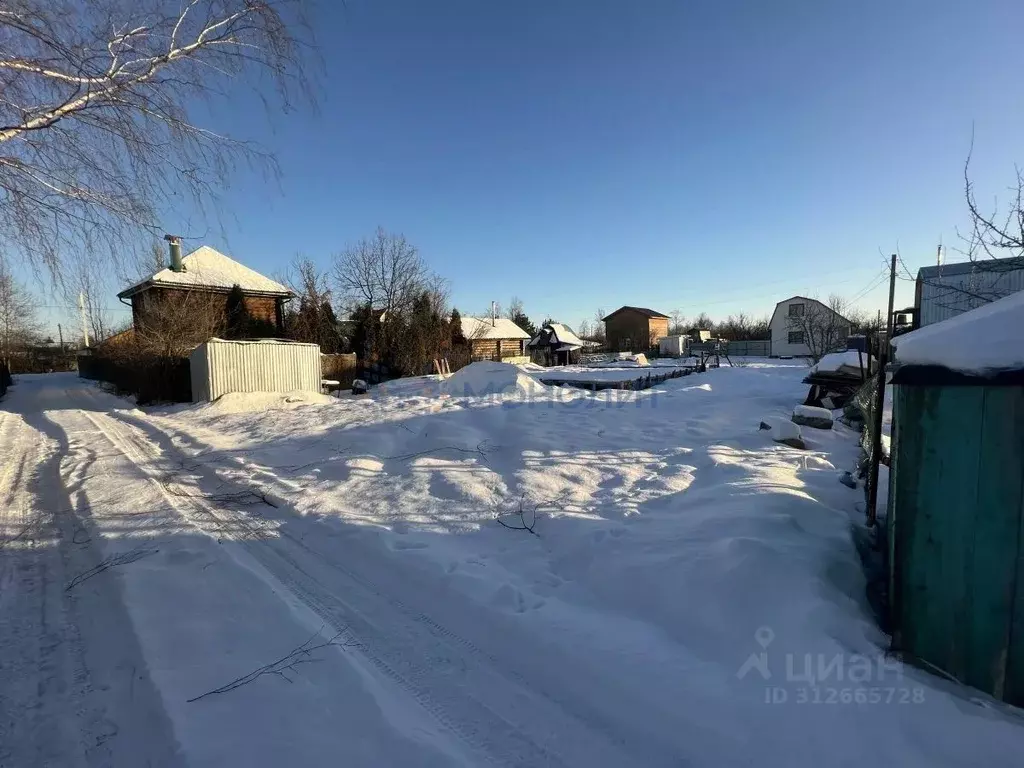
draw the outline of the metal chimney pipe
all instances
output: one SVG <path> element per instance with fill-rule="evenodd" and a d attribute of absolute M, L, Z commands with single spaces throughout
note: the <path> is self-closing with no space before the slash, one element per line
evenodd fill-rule
<path fill-rule="evenodd" d="M 496 302 L 492 300 L 491 305 L 492 327 L 496 326 Z"/>
<path fill-rule="evenodd" d="M 175 272 L 183 272 L 183 268 L 181 252 L 181 240 L 180 236 L 166 234 L 164 238 L 169 244 L 170 263 L 169 268 Z"/>

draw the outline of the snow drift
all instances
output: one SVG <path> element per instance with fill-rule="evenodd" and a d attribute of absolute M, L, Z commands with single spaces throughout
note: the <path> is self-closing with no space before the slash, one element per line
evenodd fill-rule
<path fill-rule="evenodd" d="M 304 391 L 282 392 L 236 392 L 224 394 L 210 403 L 197 404 L 192 410 L 198 413 L 209 414 L 227 414 L 259 412 L 278 409 L 290 409 L 305 405 L 315 405 L 337 403 L 336 399 L 323 394 Z"/>
<path fill-rule="evenodd" d="M 522 371 L 518 366 L 499 362 L 482 361 L 472 363 L 456 372 L 445 382 L 444 391 L 451 396 L 461 397 L 503 395 L 527 396 L 546 394 L 547 387 Z"/>

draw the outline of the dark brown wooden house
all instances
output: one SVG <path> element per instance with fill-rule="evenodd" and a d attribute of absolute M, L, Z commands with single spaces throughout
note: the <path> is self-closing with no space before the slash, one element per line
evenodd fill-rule
<path fill-rule="evenodd" d="M 658 346 L 659 339 L 668 335 L 669 316 L 648 308 L 629 306 L 623 306 L 603 318 L 606 330 L 606 344 L 609 350 L 619 352 L 644 352 Z"/>
<path fill-rule="evenodd" d="M 186 295 L 194 302 L 196 297 L 208 299 L 211 305 L 226 309 L 226 296 L 237 284 L 243 293 L 245 310 L 251 318 L 273 324 L 279 332 L 283 330 L 284 303 L 295 296 L 289 289 L 208 246 L 201 246 L 182 258 L 180 254 L 180 245 L 175 238 L 168 238 L 171 243 L 169 266 L 120 292 L 117 298 L 132 307 L 133 325 L 137 328 L 144 323 L 146 314 L 161 303 L 182 301 Z"/>

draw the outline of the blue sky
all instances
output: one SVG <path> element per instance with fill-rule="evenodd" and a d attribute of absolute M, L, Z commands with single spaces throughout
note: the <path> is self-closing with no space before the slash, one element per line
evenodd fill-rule
<path fill-rule="evenodd" d="M 299 251 L 327 265 L 332 254 L 380 226 L 407 235 L 434 269 L 451 280 L 453 303 L 471 313 L 518 294 L 532 318 L 552 317 L 572 324 L 627 303 L 722 318 L 731 313 L 769 314 L 776 301 L 794 295 L 844 294 L 872 312 L 885 304 L 881 254 L 898 248 L 911 269 L 934 261 L 937 241 L 956 246 L 956 228 L 965 226 L 962 167 L 975 131 L 973 171 L 982 201 L 1004 192 L 1016 162 L 1023 162 L 1019 35 L 1024 16 L 1019 0 L 964 2 L 686 2 L 682 0 L 527 0 L 523 2 L 350 0 L 322 3 L 315 17 L 324 63 L 319 111 L 267 117 L 259 106 L 244 97 L 216 109 L 212 127 L 257 140 L 277 154 L 284 174 L 280 188 L 243 173 L 225 193 L 224 232 L 206 240 L 266 274 L 280 271 Z M 203 229 L 188 211 L 168 212 L 167 230 Z M 910 283 L 900 283 L 897 304 L 913 303 Z"/>

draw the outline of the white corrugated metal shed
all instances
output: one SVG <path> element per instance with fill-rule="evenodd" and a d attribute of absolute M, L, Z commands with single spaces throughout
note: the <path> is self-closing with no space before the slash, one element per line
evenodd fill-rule
<path fill-rule="evenodd" d="M 1017 292 L 1024 289 L 1024 257 L 1003 259 L 982 259 L 976 262 L 949 264 L 921 268 L 917 274 L 918 300 L 918 324 L 922 327 L 946 320 Z"/>
<path fill-rule="evenodd" d="M 210 401 L 230 392 L 282 392 L 303 391 L 319 393 L 322 379 L 322 363 L 319 345 L 275 340 L 241 341 L 224 340 L 214 338 L 198 346 L 190 355 L 190 372 L 193 402 Z"/>
<path fill-rule="evenodd" d="M 229 290 L 236 284 L 247 294 L 278 296 L 292 296 L 292 292 L 285 286 L 249 268 L 213 248 L 203 245 L 182 258 L 183 271 L 179 272 L 166 268 L 117 294 L 119 298 L 125 298 L 148 286 L 155 285 L 171 287 L 198 288 Z"/>
<path fill-rule="evenodd" d="M 466 339 L 529 339 L 530 335 L 508 318 L 496 318 L 493 323 L 490 318 L 461 317 L 461 323 L 463 335 Z"/>

